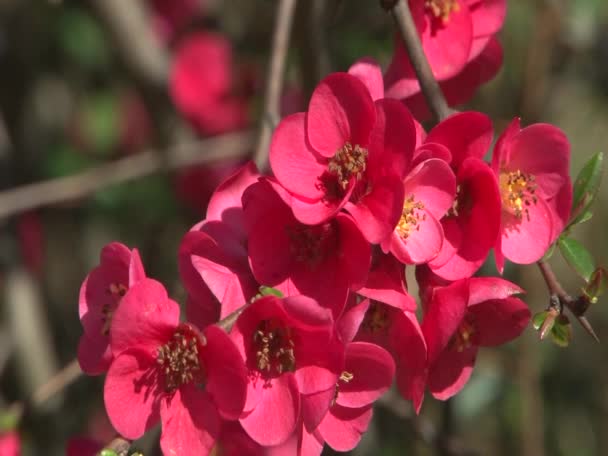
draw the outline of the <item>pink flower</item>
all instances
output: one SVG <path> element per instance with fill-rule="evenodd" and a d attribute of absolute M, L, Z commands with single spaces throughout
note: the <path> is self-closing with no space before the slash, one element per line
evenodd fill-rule
<path fill-rule="evenodd" d="M 502 203 L 502 212 L 500 232 L 495 248 L 497 269 L 502 272 L 505 258 L 520 264 L 528 264 L 538 261 L 563 230 L 569 218 L 572 201 L 572 184 L 569 176 L 570 146 L 567 138 L 561 130 L 549 124 L 534 124 L 521 130 L 519 118 L 515 118 L 496 143 L 492 160 L 492 167 L 499 181 Z"/>
<path fill-rule="evenodd" d="M 388 238 L 381 243 L 382 248 L 385 252 L 389 251 L 404 264 L 416 264 L 427 263 L 438 255 L 442 247 L 444 235 L 442 227 L 439 221 L 452 206 L 456 192 L 456 179 L 448 164 L 442 160 L 433 158 L 424 161 L 414 168 L 408 175 L 404 181 L 405 202 L 400 219 L 395 229 Z"/>
<path fill-rule="evenodd" d="M 412 117 L 402 105 L 394 100 L 379 100 L 374 103 L 367 88 L 358 78 L 346 73 L 334 73 L 325 78 L 314 91 L 307 112 L 294 114 L 283 119 L 275 132 L 270 149 L 270 164 L 278 182 L 293 195 L 292 208 L 295 216 L 300 222 L 313 225 L 325 222 L 343 208 L 350 213 L 369 242 L 378 243 L 389 234 L 399 219 L 403 201 L 402 179 L 411 157 L 415 141 L 415 128 Z"/>
<path fill-rule="evenodd" d="M 249 231 L 248 244 L 249 260 L 254 276 L 259 283 L 277 288 L 287 296 L 302 294 L 315 299 L 320 305 L 331 309 L 336 317 L 341 313 L 349 290 L 356 290 L 364 285 L 370 265 L 370 247 L 350 215 L 342 213 L 319 225 L 305 225 L 296 220 L 289 205 L 291 196 L 277 184 L 268 179 L 250 186 L 242 197 L 246 224 Z"/>
<path fill-rule="evenodd" d="M 239 352 L 225 332 L 216 326 L 207 326 L 201 333 L 190 323 L 179 323 L 179 305 L 167 297 L 164 287 L 153 279 L 144 279 L 133 286 L 126 294 L 114 317 L 111 345 L 114 358 L 107 375 L 104 390 L 104 399 L 108 415 L 115 429 L 127 439 L 137 439 L 160 420 L 162 424 L 161 447 L 165 454 L 183 454 L 187 452 L 208 454 L 218 437 L 220 428 L 220 418 L 234 420 L 238 418 L 243 408 L 246 390 L 246 370 Z"/>
<path fill-rule="evenodd" d="M 498 235 L 500 220 L 500 195 L 496 177 L 488 165 L 481 159 L 489 148 L 493 134 L 491 120 L 483 114 L 475 112 L 463 112 L 449 117 L 431 130 L 419 150 L 426 155 L 443 154 L 449 152 L 450 164 L 456 175 L 457 191 L 455 204 L 441 221 L 444 234 L 444 242 L 438 255 L 428 263 L 434 273 L 450 281 L 472 276 L 484 262 Z"/>
<path fill-rule="evenodd" d="M 478 85 L 492 78 L 497 72 L 502 62 L 502 50 L 499 43 L 493 37 L 502 27 L 506 12 L 506 0 L 409 0 L 410 6 L 420 35 L 424 50 L 434 75 L 446 92 L 450 103 L 461 103 L 468 100 Z M 420 87 L 406 51 L 399 37 L 397 36 L 394 57 L 385 75 L 386 97 L 404 100 L 413 111 L 417 118 L 425 118 L 428 111 L 420 94 Z M 417 96 L 417 100 L 410 99 Z"/>
<path fill-rule="evenodd" d="M 445 400 L 459 392 L 468 381 L 472 372 L 479 347 L 494 346 L 503 344 L 519 336 L 530 321 L 530 312 L 525 303 L 511 295 L 524 292 L 518 286 L 500 278 L 488 277 L 476 277 L 457 281 L 447 286 L 434 288 L 429 294 L 430 298 L 422 325 L 422 329 L 428 349 L 428 387 L 433 396 L 441 400 Z"/>
<path fill-rule="evenodd" d="M 331 312 L 305 296 L 296 296 L 279 299 L 274 296 L 267 296 L 256 300 L 241 314 L 231 332 L 231 336 L 245 360 L 249 370 L 247 400 L 240 422 L 250 437 L 262 446 L 271 446 L 283 444 L 296 429 L 296 425 L 301 419 L 308 426 L 318 421 L 319 415 L 323 416 L 330 404 L 329 400 L 314 407 L 307 407 L 309 399 L 317 394 L 327 398 L 329 393 L 334 390 L 342 364 L 343 348 L 334 336 Z"/>
<path fill-rule="evenodd" d="M 392 254 L 383 254 L 378 247 L 372 249 L 372 263 L 365 286 L 357 290 L 357 294 L 389 305 L 404 310 L 414 311 L 416 307 L 416 301 L 409 295 L 405 275 L 405 268 Z"/>
<path fill-rule="evenodd" d="M 242 128 L 248 123 L 247 100 L 233 94 L 233 83 L 232 52 L 230 44 L 223 36 L 206 32 L 200 32 L 189 36 L 179 43 L 171 69 L 170 82 L 170 94 L 177 108 L 202 135 L 213 135 Z"/>
<path fill-rule="evenodd" d="M 401 393 L 406 399 L 411 400 L 417 413 L 421 410 L 426 378 L 426 344 L 416 317 L 413 312 L 400 310 L 376 301 L 365 300 L 347 310 L 338 323 L 338 327 L 342 338 L 347 338 L 356 333 L 355 340 L 366 341 L 381 346 L 389 352 L 395 360 L 397 385 Z"/>
<path fill-rule="evenodd" d="M 19 435 L 14 431 L 9 431 L 5 433 L 0 433 L 0 456 L 21 456 L 21 445 Z"/>
<path fill-rule="evenodd" d="M 220 438 L 216 447 L 216 454 L 220 454 L 223 456 L 262 456 L 266 455 L 265 448 L 261 446 L 251 439 L 244 430 L 238 421 L 228 421 L 224 420 L 222 423 Z"/>
<path fill-rule="evenodd" d="M 98 375 L 105 372 L 108 368 L 112 359 L 112 354 L 109 345 L 113 316 L 123 297 L 129 288 L 146 277 L 137 249 L 132 250 L 116 241 L 107 245 L 101 250 L 100 263 L 85 279 L 80 289 L 79 302 L 79 315 L 84 331 L 78 346 L 78 358 L 81 369 L 89 375 Z"/>
<path fill-rule="evenodd" d="M 181 278 L 189 295 L 188 306 L 188 319 L 201 327 L 205 326 L 225 317 L 248 302 L 257 293 L 258 284 L 250 271 L 247 248 L 247 236 L 241 200 L 244 191 L 258 180 L 259 174 L 254 164 L 250 161 L 219 185 L 210 200 L 207 211 L 207 218 L 193 227 L 183 238 L 179 252 L 179 266 Z"/>

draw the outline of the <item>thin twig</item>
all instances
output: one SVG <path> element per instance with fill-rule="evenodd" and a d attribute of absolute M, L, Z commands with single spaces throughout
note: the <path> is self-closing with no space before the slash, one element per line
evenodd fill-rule
<path fill-rule="evenodd" d="M 268 70 L 264 101 L 264 106 L 256 150 L 254 156 L 254 160 L 258 168 L 262 171 L 267 168 L 268 152 L 272 133 L 280 118 L 280 99 L 284 78 L 286 60 L 296 4 L 296 0 L 281 0 L 278 7 L 272 44 L 272 51 Z"/>
<path fill-rule="evenodd" d="M 156 151 L 149 151 L 102 165 L 75 175 L 17 187 L 0 193 L 0 219 L 31 209 L 81 198 L 114 184 L 122 183 L 149 175 L 165 169 L 166 164 L 170 169 L 176 169 L 191 165 L 206 163 L 221 159 L 244 158 L 249 154 L 252 141 L 251 132 L 238 132 L 177 145 L 167 152 L 168 165 Z"/>
<path fill-rule="evenodd" d="M 411 62 L 419 82 L 423 94 L 428 104 L 431 111 L 438 122 L 448 117 L 452 112 L 447 103 L 439 85 L 434 76 L 423 49 L 407 0 L 398 0 L 391 9 L 392 14 L 395 20 L 403 40 Z"/>
<path fill-rule="evenodd" d="M 46 382 L 34 391 L 32 395 L 26 400 L 12 404 L 9 409 L 17 421 L 26 413 L 31 409 L 39 407 L 55 395 L 60 392 L 80 378 L 82 374 L 78 361 L 74 359 L 54 375 Z"/>
<path fill-rule="evenodd" d="M 541 260 L 537 264 L 552 297 L 557 297 L 561 305 L 567 307 L 586 331 L 598 344 L 600 341 L 597 335 L 593 329 L 590 323 L 587 319 L 584 314 L 588 306 L 580 299 L 575 299 L 566 292 L 556 277 L 550 265 L 546 262 Z"/>

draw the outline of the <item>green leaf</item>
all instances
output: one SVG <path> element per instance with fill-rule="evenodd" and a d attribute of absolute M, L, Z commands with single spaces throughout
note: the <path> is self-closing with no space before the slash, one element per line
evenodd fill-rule
<path fill-rule="evenodd" d="M 543 257 L 541 261 L 547 261 L 551 258 L 554 253 L 557 246 L 557 243 L 554 242 L 547 250 L 543 256 Z"/>
<path fill-rule="evenodd" d="M 589 281 L 590 278 L 595 269 L 595 265 L 593 257 L 581 243 L 576 240 L 571 238 L 564 237 L 559 239 L 559 247 L 562 254 L 568 263 L 585 281 Z"/>
<path fill-rule="evenodd" d="M 601 182 L 603 163 L 603 152 L 598 152 L 586 163 L 580 172 L 573 186 L 573 194 L 572 213 L 571 220 L 569 224 L 571 226 L 575 224 L 581 223 L 589 218 L 586 213 L 596 196 Z"/>
<path fill-rule="evenodd" d="M 259 291 L 260 295 L 265 296 L 269 296 L 271 295 L 281 298 L 285 297 L 283 293 L 277 289 L 271 287 L 265 286 L 260 286 Z"/>
<path fill-rule="evenodd" d="M 598 267 L 591 275 L 587 285 L 583 290 L 584 295 L 588 298 L 591 303 L 596 303 L 599 296 L 601 296 L 608 288 L 608 271 L 603 267 Z"/>
<path fill-rule="evenodd" d="M 570 343 L 572 339 L 572 327 L 567 316 L 561 314 L 556 320 L 551 331 L 551 337 L 553 342 L 557 345 L 561 347 L 567 347 Z"/>
<path fill-rule="evenodd" d="M 532 321 L 534 329 L 538 331 L 542 326 L 549 313 L 548 311 L 543 311 L 538 313 L 533 316 Z"/>
<path fill-rule="evenodd" d="M 7 413 L 0 414 L 0 433 L 12 430 L 18 425 L 19 417 L 16 413 L 7 412 Z"/>
<path fill-rule="evenodd" d="M 117 454 L 115 451 L 107 449 L 103 449 L 100 453 L 100 456 L 117 456 Z"/>

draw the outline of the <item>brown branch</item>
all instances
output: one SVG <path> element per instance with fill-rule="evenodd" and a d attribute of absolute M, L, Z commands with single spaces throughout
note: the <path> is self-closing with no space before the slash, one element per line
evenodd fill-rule
<path fill-rule="evenodd" d="M 74 359 L 42 385 L 34 391 L 32 395 L 24 401 L 17 402 L 11 405 L 9 409 L 17 422 L 24 416 L 23 415 L 32 409 L 40 406 L 58 393 L 62 391 L 76 381 L 82 374 L 78 361 Z"/>
<path fill-rule="evenodd" d="M 283 84 L 286 60 L 296 4 L 296 0 L 281 0 L 278 7 L 272 43 L 272 51 L 268 70 L 264 101 L 264 105 L 257 145 L 254 156 L 254 161 L 262 173 L 267 168 L 268 152 L 272 133 L 280 118 L 280 100 Z"/>
<path fill-rule="evenodd" d="M 191 165 L 211 162 L 215 160 L 233 158 L 245 158 L 249 153 L 253 137 L 250 132 L 244 131 L 177 145 L 166 153 L 168 164 L 157 151 L 149 151 L 102 165 L 75 175 L 31 184 L 0 192 L 0 219 L 9 216 L 32 209 L 81 198 L 114 184 L 122 183 L 149 175 L 162 170 L 167 166 L 171 169 L 176 169 Z"/>
<path fill-rule="evenodd" d="M 452 112 L 447 103 L 439 85 L 434 76 L 423 49 L 407 0 L 397 0 L 390 10 L 395 20 L 411 62 L 419 82 L 423 94 L 428 104 L 431 111 L 438 122 L 448 117 Z"/>
<path fill-rule="evenodd" d="M 598 344 L 600 341 L 597 335 L 593 329 L 590 323 L 584 315 L 588 307 L 588 305 L 583 298 L 574 298 L 567 293 L 561 285 L 551 267 L 546 261 L 540 260 L 537 264 L 551 295 L 552 299 L 557 298 L 561 306 L 567 307 L 585 330 Z"/>

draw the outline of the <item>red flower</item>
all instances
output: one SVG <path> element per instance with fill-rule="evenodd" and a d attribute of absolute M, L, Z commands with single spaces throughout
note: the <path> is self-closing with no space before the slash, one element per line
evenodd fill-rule
<path fill-rule="evenodd" d="M 245 399 L 246 385 L 246 370 L 239 352 L 224 331 L 212 325 L 200 332 L 191 324 L 179 322 L 179 305 L 167 297 L 166 291 L 160 283 L 146 278 L 131 288 L 125 296 L 114 317 L 111 346 L 115 358 L 107 374 L 104 390 L 104 397 L 107 413 L 115 429 L 126 438 L 137 439 L 160 420 L 162 424 L 161 446 L 164 454 L 183 454 L 187 452 L 208 454 L 219 434 L 220 418 L 235 420 L 241 413 Z"/>
<path fill-rule="evenodd" d="M 249 162 L 218 186 L 209 203 L 206 219 L 192 228 L 183 238 L 179 252 L 179 266 L 181 278 L 189 295 L 188 304 L 188 319 L 202 328 L 226 316 L 247 303 L 257 293 L 258 285 L 249 268 L 247 248 L 247 236 L 241 200 L 244 191 L 259 179 L 259 174 L 254 164 Z"/>
<path fill-rule="evenodd" d="M 179 43 L 172 66 L 170 80 L 170 94 L 177 108 L 194 126 L 202 135 L 212 135 L 242 128 L 247 124 L 248 118 L 247 100 L 233 94 L 232 50 L 230 44 L 223 36 L 206 32 L 200 32 L 189 36 Z"/>
<path fill-rule="evenodd" d="M 473 275 L 484 262 L 498 235 L 500 220 L 500 195 L 496 177 L 488 165 L 481 160 L 491 144 L 493 134 L 491 121 L 487 116 L 476 112 L 463 112 L 449 117 L 430 131 L 419 151 L 416 160 L 420 159 L 422 155 L 449 154 L 450 164 L 456 175 L 457 191 L 455 204 L 442 221 L 444 240 L 440 254 L 428 263 L 434 273 L 448 280 L 456 280 Z"/>
<path fill-rule="evenodd" d="M 294 431 L 300 419 L 308 426 L 318 420 L 318 415 L 322 416 L 330 405 L 328 400 L 325 406 L 305 407 L 306 398 L 318 394 L 325 397 L 334 389 L 340 373 L 342 351 L 341 344 L 334 338 L 332 312 L 321 307 L 313 300 L 304 296 L 296 296 L 280 299 L 274 296 L 267 296 L 256 300 L 242 313 L 232 330 L 231 336 L 245 360 L 249 370 L 247 400 L 240 423 L 252 439 L 264 446 L 279 445 L 286 441 Z"/>
<path fill-rule="evenodd" d="M 452 206 L 456 192 L 456 179 L 448 164 L 442 160 L 433 158 L 424 161 L 417 166 L 409 173 L 404 182 L 405 201 L 401 217 L 395 229 L 387 239 L 382 242 L 382 248 L 385 252 L 389 251 L 404 264 L 416 264 L 427 263 L 436 257 L 442 249 L 444 234 L 439 221 Z"/>
<path fill-rule="evenodd" d="M 429 295 L 430 299 L 422 325 L 422 329 L 428 349 L 428 387 L 434 397 L 444 400 L 458 393 L 468 381 L 472 372 L 479 347 L 501 345 L 519 336 L 530 321 L 530 312 L 525 303 L 511 295 L 524 292 L 518 286 L 500 278 L 488 277 L 479 278 L 475 277 L 454 282 L 448 286 L 434 288 Z"/>
<path fill-rule="evenodd" d="M 435 77 L 440 83 L 450 105 L 466 102 L 480 84 L 492 78 L 498 71 L 502 63 L 502 49 L 494 37 L 503 25 L 506 12 L 506 0 L 410 0 L 410 7 L 420 35 L 425 53 Z M 385 75 L 386 97 L 404 100 L 418 119 L 428 118 L 428 109 L 420 92 L 420 86 L 400 38 L 396 37 L 394 57 Z"/>
<path fill-rule="evenodd" d="M 67 445 L 66 452 L 66 456 L 96 456 L 104 447 L 103 443 L 91 438 L 83 437 L 73 437 L 68 440 Z M 4 455 L 0 450 L 0 455 L 4 456 Z"/>
<path fill-rule="evenodd" d="M 84 331 L 78 346 L 78 359 L 81 369 L 89 375 L 98 375 L 105 372 L 108 368 L 112 359 L 112 354 L 109 345 L 113 316 L 122 298 L 130 287 L 146 277 L 137 249 L 132 250 L 116 241 L 107 245 L 101 250 L 100 263 L 85 279 L 80 289 L 79 302 L 79 315 Z"/>
<path fill-rule="evenodd" d="M 499 181 L 502 203 L 502 212 L 500 232 L 495 248 L 497 269 L 502 273 L 505 257 L 515 263 L 526 264 L 538 261 L 560 234 L 568 221 L 572 199 L 572 184 L 569 176 L 570 146 L 567 138 L 561 130 L 549 124 L 534 124 L 521 130 L 519 118 L 515 118 L 499 139 L 494 150 L 492 167 Z"/>
<path fill-rule="evenodd" d="M 362 287 L 366 280 L 370 262 L 370 247 L 350 215 L 342 213 L 322 224 L 313 226 L 303 224 L 296 220 L 288 203 L 291 198 L 279 185 L 269 180 L 265 180 L 250 186 L 242 197 L 246 224 L 249 230 L 248 247 L 250 265 L 257 282 L 279 289 L 287 296 L 302 294 L 314 298 L 321 306 L 331 308 L 336 318 L 342 311 L 349 289 L 355 290 Z"/>
<path fill-rule="evenodd" d="M 307 225 L 324 223 L 344 207 L 352 216 L 368 241 L 378 243 L 389 234 L 399 219 L 403 201 L 402 179 L 411 157 L 415 141 L 415 128 L 412 117 L 402 105 L 394 100 L 379 100 L 374 103 L 366 87 L 358 78 L 346 73 L 334 73 L 324 79 L 316 88 L 311 99 L 308 112 L 294 114 L 283 119 L 275 132 L 270 149 L 270 164 L 278 182 L 293 195 L 292 208 L 296 218 Z"/>
<path fill-rule="evenodd" d="M 19 435 L 14 431 L 10 431 L 5 433 L 0 433 L 0 456 L 21 456 L 21 445 Z"/>

